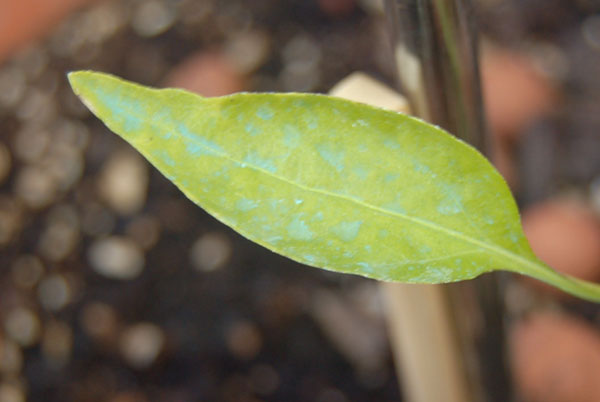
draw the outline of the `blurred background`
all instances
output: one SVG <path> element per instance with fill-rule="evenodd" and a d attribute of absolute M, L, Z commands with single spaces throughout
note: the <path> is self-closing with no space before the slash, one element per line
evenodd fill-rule
<path fill-rule="evenodd" d="M 210 97 L 241 91 L 326 91 L 351 72 L 361 70 L 393 86 L 395 81 L 390 38 L 378 0 L 53 0 L 0 0 L 0 402 L 75 401 L 143 402 L 150 401 L 402 401 L 392 361 L 378 287 L 374 281 L 304 267 L 250 243 L 196 207 L 133 150 L 90 115 L 70 91 L 64 74 L 76 69 L 100 69 L 147 85 L 182 87 Z M 493 159 L 520 200 L 525 230 L 537 254 L 556 269 L 593 281 L 600 281 L 600 4 L 598 0 L 473 0 L 482 33 L 481 64 L 486 110 L 495 145 Z M 505 289 L 508 354 L 515 401 L 600 401 L 600 309 L 534 281 L 514 277 Z"/>

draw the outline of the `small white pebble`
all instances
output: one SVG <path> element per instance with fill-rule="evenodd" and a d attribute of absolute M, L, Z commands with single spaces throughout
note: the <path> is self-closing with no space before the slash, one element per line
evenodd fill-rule
<path fill-rule="evenodd" d="M 195 241 L 191 248 L 190 255 L 193 266 L 199 271 L 208 272 L 216 270 L 224 266 L 229 261 L 232 251 L 232 247 L 228 238 L 223 234 L 214 232 L 203 235 Z"/>
<path fill-rule="evenodd" d="M 270 49 L 269 36 L 264 32 L 258 30 L 254 30 L 241 33 L 233 37 L 226 43 L 225 50 L 225 54 L 237 71 L 241 73 L 249 73 L 255 70 L 264 63 L 268 55 Z"/>
<path fill-rule="evenodd" d="M 137 323 L 125 329 L 120 336 L 119 347 L 121 353 L 128 364 L 137 369 L 145 369 L 152 365 L 164 347 L 165 337 L 161 329 L 157 326 L 151 323 Z"/>
<path fill-rule="evenodd" d="M 68 205 L 61 205 L 54 208 L 49 215 L 47 225 L 41 235 L 38 247 L 41 255 L 49 260 L 57 262 L 62 260 L 68 256 L 74 249 L 79 239 L 79 220 L 75 208 Z"/>
<path fill-rule="evenodd" d="M 145 259 L 143 254 L 135 242 L 128 238 L 119 236 L 113 236 L 95 241 L 90 247 L 88 254 L 89 261 L 96 272 L 104 276 L 112 279 L 127 280 L 135 278 L 140 275 L 144 267 Z"/>
<path fill-rule="evenodd" d="M 148 169 L 146 164 L 139 155 L 128 151 L 116 153 L 108 160 L 103 167 L 98 184 L 100 194 L 112 209 L 123 215 L 130 215 L 140 210 L 143 206 L 146 200 L 148 180 Z"/>
<path fill-rule="evenodd" d="M 56 182 L 49 172 L 37 166 L 24 166 L 17 174 L 15 185 L 15 194 L 29 207 L 33 209 L 40 209 L 50 204 L 55 198 L 57 191 Z"/>
<path fill-rule="evenodd" d="M 30 310 L 24 307 L 18 307 L 9 312 L 4 322 L 4 327 L 8 336 L 20 345 L 24 347 L 30 347 L 37 343 L 39 339 L 41 330 L 41 325 L 38 316 Z"/>
<path fill-rule="evenodd" d="M 147 1 L 139 3 L 140 5 L 135 12 L 133 16 L 132 25 L 134 29 L 140 36 L 147 37 L 155 36 L 167 30 L 174 22 L 176 16 L 174 10 L 168 7 L 165 3 L 157 1 Z"/>
<path fill-rule="evenodd" d="M 45 310 L 55 312 L 60 310 L 70 302 L 72 291 L 70 286 L 65 277 L 59 274 L 50 274 L 40 282 L 38 289 L 38 299 Z"/>

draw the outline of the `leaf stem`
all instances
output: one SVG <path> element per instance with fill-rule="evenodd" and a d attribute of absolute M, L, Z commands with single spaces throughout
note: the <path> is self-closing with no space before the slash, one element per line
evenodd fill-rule
<path fill-rule="evenodd" d="M 534 278 L 554 286 L 570 294 L 595 303 L 600 303 L 600 285 L 598 284 L 576 278 L 556 271 L 542 262 L 531 262 L 527 261 L 528 271 L 519 271 L 513 270 L 513 272 L 517 272 Z"/>

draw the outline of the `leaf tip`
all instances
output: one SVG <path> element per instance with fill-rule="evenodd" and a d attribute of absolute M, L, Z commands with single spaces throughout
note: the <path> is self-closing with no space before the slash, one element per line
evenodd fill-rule
<path fill-rule="evenodd" d="M 79 93 L 84 81 L 85 77 L 85 71 L 72 71 L 67 73 L 67 78 L 71 87 L 76 94 L 78 94 Z"/>
<path fill-rule="evenodd" d="M 73 91 L 91 112 L 95 113 L 95 109 L 91 100 L 91 98 L 94 92 L 94 88 L 97 84 L 97 81 L 102 78 L 103 74 L 89 70 L 81 70 L 77 71 L 72 71 L 67 74 L 67 78 Z"/>
<path fill-rule="evenodd" d="M 76 71 L 71 71 L 67 73 L 67 78 L 71 87 L 75 93 L 79 96 L 83 92 L 85 88 L 92 88 L 101 84 L 108 82 L 112 77 L 113 81 L 116 77 L 114 77 L 109 74 L 95 71 L 91 70 L 78 70 Z"/>

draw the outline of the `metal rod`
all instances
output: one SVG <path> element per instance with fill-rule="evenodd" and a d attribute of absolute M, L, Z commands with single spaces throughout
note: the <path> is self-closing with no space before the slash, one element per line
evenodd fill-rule
<path fill-rule="evenodd" d="M 477 57 L 477 39 L 471 2 L 467 0 L 385 0 L 386 14 L 392 35 L 399 84 L 410 104 L 413 114 L 438 125 L 489 155 L 489 143 L 486 133 Z M 395 304 L 400 314 L 391 317 L 390 327 L 407 329 L 401 319 L 419 313 L 426 305 L 433 305 L 435 311 L 449 311 L 450 321 L 445 323 L 444 339 L 437 339 L 438 343 L 462 349 L 462 358 L 454 360 L 454 369 L 463 371 L 453 381 L 464 382 L 458 389 L 468 389 L 470 401 L 509 401 L 509 384 L 504 356 L 503 308 L 495 277 L 488 275 L 476 280 L 454 285 L 436 286 L 436 293 L 425 287 L 419 291 L 402 285 L 386 289 L 387 299 Z M 410 372 L 411 381 L 402 380 L 408 401 L 449 400 L 445 399 L 431 399 L 443 394 L 444 388 L 457 387 L 440 378 L 430 369 L 419 373 L 414 372 L 412 367 L 401 367 L 401 372 Z M 407 364 L 406 355 L 411 355 L 413 360 L 433 358 L 430 351 L 424 350 L 422 354 L 405 344 L 404 350 L 396 351 L 399 364 Z M 428 331 L 433 325 L 418 322 L 412 331 Z M 422 389 L 428 381 L 428 389 Z"/>
<path fill-rule="evenodd" d="M 476 32 L 473 25 L 472 8 L 468 0 L 386 0 L 386 12 L 395 44 L 395 56 L 400 84 L 413 107 L 413 113 L 448 130 L 482 151 L 486 151 L 486 132 L 484 124 L 475 38 Z"/>

